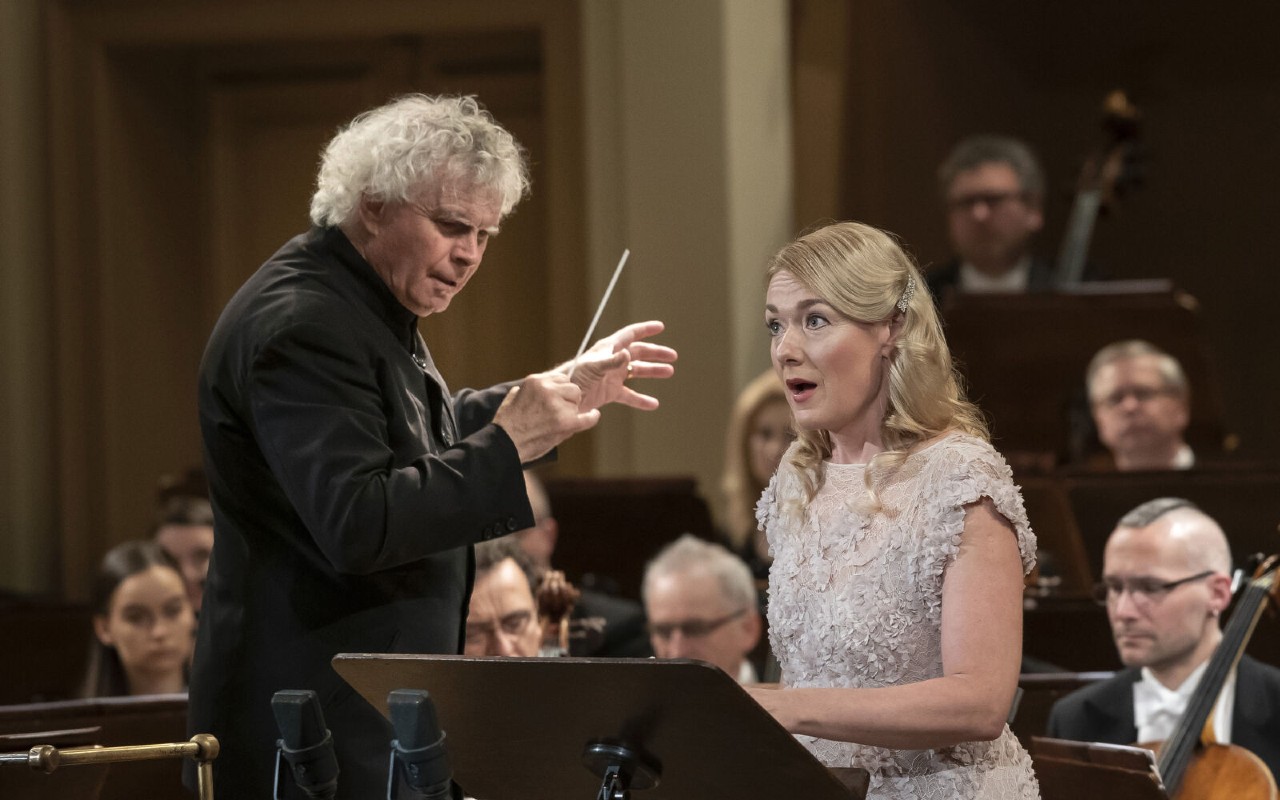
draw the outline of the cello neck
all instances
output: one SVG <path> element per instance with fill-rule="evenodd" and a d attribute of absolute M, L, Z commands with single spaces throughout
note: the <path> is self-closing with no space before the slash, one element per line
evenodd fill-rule
<path fill-rule="evenodd" d="M 1243 590 L 1235 610 L 1188 703 L 1186 710 L 1171 735 L 1161 749 L 1158 761 L 1160 773 L 1170 797 L 1175 796 L 1190 761 L 1200 740 L 1203 729 L 1228 678 L 1235 668 L 1246 647 L 1274 585 L 1275 573 L 1271 572 L 1250 581 Z"/>

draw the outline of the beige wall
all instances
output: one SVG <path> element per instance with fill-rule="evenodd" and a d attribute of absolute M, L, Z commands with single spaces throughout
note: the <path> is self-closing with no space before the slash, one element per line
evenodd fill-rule
<path fill-rule="evenodd" d="M 601 424 L 596 453 L 601 474 L 695 474 L 706 497 L 717 506 L 726 416 L 736 391 L 768 364 L 761 317 L 763 264 L 791 235 L 790 95 L 785 3 L 774 0 L 703 2 L 630 0 L 585 4 L 587 38 L 590 267 L 595 277 L 592 296 L 598 298 L 624 246 L 633 252 L 603 326 L 658 317 L 669 325 L 664 339 L 681 351 L 677 380 L 653 387 L 663 406 L 654 414 L 610 413 Z"/>

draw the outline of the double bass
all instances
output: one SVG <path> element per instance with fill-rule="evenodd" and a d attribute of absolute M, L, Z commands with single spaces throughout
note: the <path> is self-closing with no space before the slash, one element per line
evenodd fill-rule
<path fill-rule="evenodd" d="M 1087 158 L 1077 182 L 1077 189 L 1071 213 L 1055 265 L 1053 283 L 1059 289 L 1074 286 L 1082 281 L 1096 220 L 1130 187 L 1141 182 L 1141 173 L 1138 143 L 1141 115 L 1122 90 L 1115 90 L 1106 97 L 1103 104 L 1103 126 L 1105 141 L 1098 151 Z"/>
<path fill-rule="evenodd" d="M 1264 561 L 1240 593 L 1235 609 L 1207 666 L 1171 736 L 1162 743 L 1138 745 L 1156 751 L 1158 768 L 1168 794 L 1174 800 L 1276 800 L 1280 797 L 1274 777 L 1260 758 L 1241 746 L 1217 743 L 1210 718 L 1224 684 L 1237 665 L 1268 601 L 1280 596 L 1280 582 L 1277 578 L 1280 556 L 1274 555 Z"/>

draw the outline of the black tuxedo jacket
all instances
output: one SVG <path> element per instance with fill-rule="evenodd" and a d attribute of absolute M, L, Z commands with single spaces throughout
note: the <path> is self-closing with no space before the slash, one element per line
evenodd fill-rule
<path fill-rule="evenodd" d="M 417 330 L 416 322 L 339 229 L 315 229 L 290 241 L 255 273 L 228 303 L 211 336 L 200 369 L 198 400 L 206 466 L 215 516 L 215 543 L 204 598 L 190 692 L 190 730 L 217 735 L 222 750 L 213 767 L 219 797 L 270 797 L 277 730 L 269 702 L 279 689 L 312 689 L 318 694 L 337 748 L 340 765 L 339 797 L 383 797 L 391 729 L 382 716 L 336 674 L 329 662 L 339 652 L 458 653 L 475 562 L 470 544 L 534 525 L 515 444 L 491 420 L 508 387 L 449 395 Z"/>
<path fill-rule="evenodd" d="M 1141 678 L 1140 669 L 1126 669 L 1112 678 L 1073 692 L 1055 703 L 1051 710 L 1047 734 L 1052 737 L 1079 741 L 1124 744 L 1135 744 L 1137 735 L 1133 707 L 1133 687 Z M 1231 735 L 1232 741 L 1258 755 L 1268 766 L 1274 776 L 1280 776 L 1280 669 L 1257 661 L 1245 655 L 1238 666 Z"/>

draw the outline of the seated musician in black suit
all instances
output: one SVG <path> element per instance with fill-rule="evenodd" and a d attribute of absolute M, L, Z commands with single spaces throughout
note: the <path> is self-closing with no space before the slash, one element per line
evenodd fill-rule
<path fill-rule="evenodd" d="M 939 303 L 947 292 L 980 293 L 987 292 L 1020 293 L 1047 291 L 1052 288 L 1053 276 L 1052 263 L 1032 256 L 1032 241 L 1043 226 L 1044 173 L 1032 149 L 1020 140 L 1005 136 L 977 135 L 959 142 L 938 169 L 939 188 L 946 207 L 949 238 L 955 257 L 952 261 L 929 269 L 925 277 L 931 292 Z"/>
<path fill-rule="evenodd" d="M 1181 364 L 1172 356 L 1146 341 L 1128 340 L 1109 344 L 1094 355 L 1085 372 L 1091 409 L 1099 438 L 1111 454 L 1119 471 L 1189 469 L 1195 465 L 1195 455 L 1183 437 L 1190 420 L 1190 388 Z"/>
<path fill-rule="evenodd" d="M 1077 691 L 1058 701 L 1051 710 L 1047 734 L 1056 738 L 1124 744 L 1161 741 L 1172 733 L 1221 638 L 1220 618 L 1231 599 L 1231 551 L 1219 525 L 1187 500 L 1163 498 L 1143 503 L 1123 517 L 1107 542 L 1099 598 L 1105 604 L 1120 658 L 1127 668 L 1112 678 Z M 1226 682 L 1212 713 L 1217 742 L 1236 744 L 1257 754 L 1275 774 L 1280 774 L 1280 670 L 1245 656 Z"/>
<path fill-rule="evenodd" d="M 578 594 L 571 613 L 570 655 L 596 657 L 648 657 L 653 655 L 646 630 L 644 612 L 639 603 L 629 599 L 610 595 L 584 587 Z M 526 490 L 535 521 L 535 526 L 515 532 L 511 537 L 531 560 L 539 574 L 546 574 L 554 569 L 552 560 L 559 535 L 559 526 L 553 514 L 547 491 L 540 480 L 529 470 L 524 473 Z"/>
<path fill-rule="evenodd" d="M 543 639 L 534 592 L 538 580 L 535 566 L 509 536 L 477 544 L 475 548 L 476 569 L 466 622 L 464 654 L 474 656 L 534 657 L 538 655 Z"/>
<path fill-rule="evenodd" d="M 721 545 L 685 534 L 661 550 L 645 569 L 642 592 L 653 648 L 658 658 L 685 658 L 702 660 L 718 667 L 743 684 L 758 683 L 757 672 L 747 657 L 755 649 L 762 632 L 762 620 L 757 606 L 758 595 L 750 569 L 744 561 Z"/>

